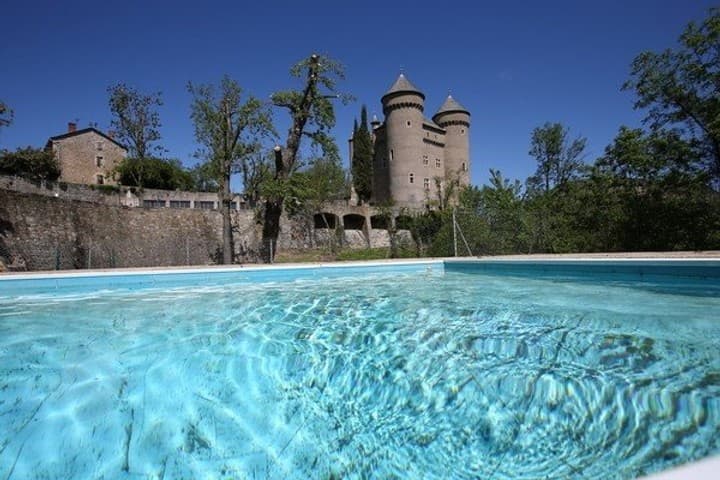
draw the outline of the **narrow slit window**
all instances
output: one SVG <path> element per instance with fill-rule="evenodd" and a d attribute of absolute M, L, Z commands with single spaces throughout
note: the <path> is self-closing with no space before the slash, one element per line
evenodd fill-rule
<path fill-rule="evenodd" d="M 408 178 L 410 184 L 414 184 L 414 173 L 409 173 Z"/>

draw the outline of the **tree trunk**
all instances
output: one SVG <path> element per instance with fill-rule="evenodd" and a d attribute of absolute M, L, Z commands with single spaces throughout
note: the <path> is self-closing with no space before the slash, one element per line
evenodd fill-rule
<path fill-rule="evenodd" d="M 283 199 L 266 199 L 262 234 L 263 242 L 261 246 L 261 252 L 262 258 L 265 263 L 272 263 L 277 250 L 277 241 L 280 230 L 280 218 L 282 213 Z"/>
<path fill-rule="evenodd" d="M 230 186 L 229 178 L 223 178 L 223 184 L 218 196 L 220 201 L 220 206 L 223 218 L 223 229 L 222 233 L 223 241 L 223 264 L 233 264 L 233 241 L 232 236 L 231 213 L 230 205 L 231 201 Z"/>

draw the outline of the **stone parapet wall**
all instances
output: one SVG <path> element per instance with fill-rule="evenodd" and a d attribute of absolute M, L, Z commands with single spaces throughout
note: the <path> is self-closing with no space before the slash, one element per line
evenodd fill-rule
<path fill-rule="evenodd" d="M 0 176 L 0 257 L 7 263 L 17 258 L 31 270 L 189 265 L 204 265 L 219 261 L 222 242 L 222 216 L 219 210 L 195 208 L 134 208 L 128 204 L 128 198 L 139 199 L 128 189 L 125 194 L 105 193 L 89 186 L 56 183 L 38 184 L 16 177 Z M 336 228 L 315 228 L 313 217 L 297 218 L 281 217 L 281 233 L 274 251 L 340 247 L 347 248 L 388 247 L 390 242 L 387 230 L 370 228 L 372 216 L 380 213 L 374 207 L 349 205 L 345 202 L 333 202 L 322 209 L 335 217 Z M 262 226 L 256 211 L 251 209 L 235 209 L 232 213 L 236 258 L 243 263 L 257 261 L 261 248 Z M 144 195 L 153 195 L 167 205 L 186 194 L 194 194 L 196 199 L 216 198 L 216 194 L 146 190 Z M 397 238 L 407 242 L 411 235 L 406 231 L 399 231 Z M 343 227 L 344 218 L 349 219 L 348 228 Z"/>
<path fill-rule="evenodd" d="M 222 222 L 220 214 L 214 211 L 162 209 L 132 209 L 73 200 L 68 201 L 50 197 L 0 190 L 0 249 L 10 255 L 22 257 L 29 270 L 41 270 L 88 268 L 164 266 L 177 265 L 201 265 L 215 263 L 222 244 L 220 235 Z"/>

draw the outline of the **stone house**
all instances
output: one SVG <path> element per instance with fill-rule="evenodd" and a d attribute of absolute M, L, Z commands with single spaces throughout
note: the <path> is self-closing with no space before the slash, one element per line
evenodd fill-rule
<path fill-rule="evenodd" d="M 49 138 L 45 148 L 52 151 L 59 163 L 61 170 L 60 182 L 83 184 L 116 184 L 111 174 L 113 170 L 127 155 L 127 149 L 110 136 L 92 127 L 78 130 L 75 123 L 69 122 L 67 133 Z"/>

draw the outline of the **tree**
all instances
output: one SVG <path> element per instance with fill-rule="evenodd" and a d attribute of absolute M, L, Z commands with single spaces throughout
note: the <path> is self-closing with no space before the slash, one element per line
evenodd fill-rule
<path fill-rule="evenodd" d="M 204 192 L 217 192 L 220 188 L 217 180 L 213 174 L 208 163 L 199 163 L 190 169 L 189 173 L 193 181 L 193 190 Z"/>
<path fill-rule="evenodd" d="M 164 149 L 158 145 L 154 145 L 161 137 L 159 130 L 161 124 L 157 108 L 163 105 L 160 92 L 145 95 L 121 82 L 108 88 L 109 98 L 109 106 L 112 114 L 111 127 L 114 131 L 119 141 L 127 146 L 129 150 L 129 157 L 141 160 L 140 167 L 145 165 L 142 161 L 151 156 L 152 151 L 158 154 L 164 153 Z M 136 172 L 138 176 L 137 185 L 142 188 L 144 184 L 143 178 L 144 174 L 142 168 Z"/>
<path fill-rule="evenodd" d="M 14 175 L 26 178 L 35 181 L 54 181 L 58 179 L 61 173 L 60 166 L 52 152 L 47 150 L 41 150 L 27 146 L 29 147 L 19 148 L 14 152 L 4 152 L 0 157 L 0 173 L 6 175 Z"/>
<path fill-rule="evenodd" d="M 537 160 L 537 169 L 535 175 L 530 180 L 530 184 L 536 188 L 540 188 L 545 192 L 556 186 L 560 186 L 576 176 L 582 164 L 582 158 L 586 144 L 586 138 L 579 137 L 572 141 L 568 140 L 569 130 L 558 123 L 547 123 L 540 127 L 533 129 L 529 154 Z"/>
<path fill-rule="evenodd" d="M 246 158 L 242 163 L 240 171 L 244 190 L 244 194 L 250 206 L 254 208 L 261 200 L 263 185 L 272 178 L 271 169 L 273 154 L 272 152 L 258 152 Z"/>
<path fill-rule="evenodd" d="M 368 126 L 366 106 L 362 105 L 360 124 L 354 129 L 353 142 L 352 175 L 353 185 L 358 196 L 360 203 L 369 201 L 372 195 L 373 163 L 373 151 L 372 138 Z"/>
<path fill-rule="evenodd" d="M 142 178 L 142 187 L 169 190 L 195 190 L 195 184 L 192 174 L 184 169 L 180 161 L 176 159 L 169 160 L 152 157 L 142 159 L 126 158 L 115 168 L 113 173 L 120 184 L 130 186 L 140 186 L 140 178 Z"/>
<path fill-rule="evenodd" d="M 720 215 L 715 205 L 719 196 L 710 189 L 708 172 L 703 168 L 699 152 L 675 131 L 657 130 L 646 133 L 639 129 L 621 128 L 612 144 L 607 147 L 603 156 L 596 161 L 592 178 L 594 182 L 605 178 L 604 196 L 619 204 L 620 210 L 615 216 L 618 242 L 623 250 L 661 250 L 715 248 L 712 234 L 720 229 Z M 598 196 L 592 203 L 593 208 L 602 200 Z"/>
<path fill-rule="evenodd" d="M 316 213 L 321 212 L 326 204 L 334 200 L 349 198 L 349 189 L 346 174 L 341 165 L 339 158 L 325 158 L 321 157 L 309 161 L 307 167 L 300 169 L 288 179 L 288 191 L 285 202 L 285 209 L 289 216 L 302 219 L 310 231 L 314 228 L 314 217 Z M 330 247 L 334 251 L 336 238 L 330 237 Z M 330 228 L 326 222 L 325 228 Z"/>
<path fill-rule="evenodd" d="M 278 92 L 272 95 L 272 101 L 275 106 L 286 109 L 290 115 L 291 122 L 284 147 L 277 146 L 274 151 L 274 170 L 271 185 L 266 185 L 266 198 L 264 206 L 262 258 L 267 262 L 271 262 L 275 251 L 271 245 L 276 244 L 280 229 L 280 218 L 282 214 L 285 197 L 288 192 L 288 180 L 295 171 L 302 138 L 306 137 L 310 139 L 312 145 L 320 148 L 325 158 L 334 159 L 338 158 L 338 149 L 333 139 L 328 133 L 335 123 L 335 115 L 331 99 L 340 98 L 347 101 L 348 97 L 339 95 L 336 90 L 336 81 L 345 77 L 341 65 L 329 58 L 314 54 L 292 67 L 290 72 L 293 77 L 300 78 L 305 73 L 304 86 L 302 90 L 290 90 Z"/>
<path fill-rule="evenodd" d="M 13 110 L 8 107 L 3 101 L 0 101 L 0 127 L 8 126 L 12 123 L 14 114 Z"/>
<path fill-rule="evenodd" d="M 637 96 L 635 108 L 648 110 L 645 121 L 653 131 L 669 128 L 676 129 L 693 147 L 697 148 L 716 182 L 720 181 L 720 9 L 713 8 L 706 19 L 700 25 L 690 23 L 680 37 L 678 47 L 658 53 L 646 51 L 640 54 L 632 62 L 630 79 L 622 87 L 627 90 L 634 90 Z"/>
<path fill-rule="evenodd" d="M 232 198 L 230 182 L 232 174 L 241 170 L 244 163 L 261 150 L 261 139 L 273 133 L 269 110 L 261 101 L 251 96 L 243 101 L 242 89 L 237 82 L 226 75 L 222 79 L 218 87 L 210 84 L 198 85 L 188 84 L 188 90 L 193 97 L 191 105 L 191 118 L 194 122 L 196 139 L 202 146 L 198 154 L 208 165 L 208 171 L 219 183 L 218 198 L 222 206 L 223 222 L 223 263 L 228 264 L 233 262 L 233 245 L 231 219 L 231 204 Z"/>

